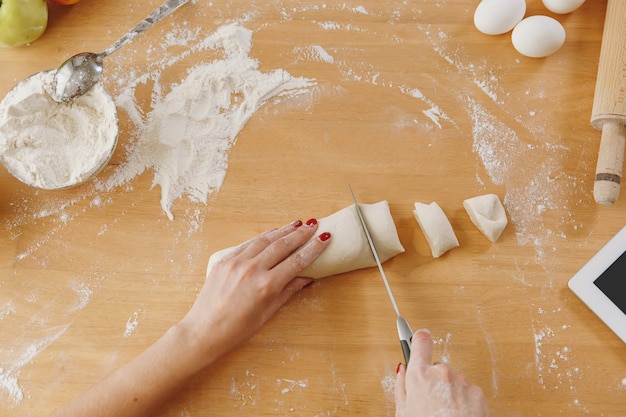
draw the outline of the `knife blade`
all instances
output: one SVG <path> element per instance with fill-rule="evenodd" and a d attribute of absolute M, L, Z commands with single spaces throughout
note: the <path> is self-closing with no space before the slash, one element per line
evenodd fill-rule
<path fill-rule="evenodd" d="M 410 348 L 413 332 L 407 321 L 401 316 L 395 299 L 376 249 L 370 233 L 354 193 L 351 186 L 349 185 L 350 192 L 352 196 L 357 214 L 371 250 L 384 283 L 388 294 L 397 317 L 396 324 L 398 334 L 404 357 L 406 365 L 408 364 L 410 357 Z"/>

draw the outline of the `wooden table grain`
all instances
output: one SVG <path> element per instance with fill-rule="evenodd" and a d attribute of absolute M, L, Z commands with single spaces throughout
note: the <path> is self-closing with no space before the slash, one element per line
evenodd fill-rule
<path fill-rule="evenodd" d="M 527 14 L 549 14 L 562 22 L 568 34 L 563 49 L 545 59 L 524 58 L 513 49 L 508 35 L 485 36 L 472 27 L 474 0 L 344 1 L 193 2 L 106 59 L 104 83 L 116 98 L 130 76 L 153 72 L 161 42 L 183 29 L 194 32 L 198 41 L 225 25 L 234 24 L 253 30 L 251 54 L 263 72 L 278 69 L 315 81 L 306 95 L 265 103 L 241 130 L 229 152 L 227 174 L 222 187 L 200 202 L 184 197 L 174 200 L 170 221 L 160 206 L 160 187 L 153 187 L 151 170 L 108 190 L 97 186 L 121 168 L 136 137 L 133 124 L 121 109 L 120 143 L 112 161 L 96 180 L 62 192 L 30 189 L 0 169 L 0 414 L 20 417 L 45 415 L 136 355 L 185 314 L 202 283 L 209 254 L 294 219 L 325 216 L 350 204 L 349 183 L 363 203 L 388 200 L 405 252 L 384 264 L 400 308 L 413 327 L 428 327 L 436 338 L 435 356 L 451 363 L 485 390 L 493 416 L 618 416 L 626 414 L 626 351 L 623 343 L 567 289 L 567 280 L 626 223 L 626 196 L 608 208 L 592 201 L 593 179 L 600 134 L 589 125 L 606 2 L 588 1 L 571 15 L 551 15 L 538 0 L 529 0 Z M 292 299 L 247 345 L 199 375 L 170 400 L 159 416 L 392 416 L 394 370 L 403 357 L 395 331 L 394 314 L 376 267 L 322 279 Z M 50 6 L 50 23 L 43 37 L 27 47 L 0 50 L 0 96 L 4 96 L 18 81 L 38 71 L 53 68 L 74 52 L 102 50 L 159 5 L 159 1 L 84 0 L 72 7 Z M 414 202 L 438 202 L 452 223 L 461 246 L 434 260 L 412 213 Z M 509 223 L 500 239 L 492 244 L 473 227 L 462 207 L 463 199 L 487 193 L 497 193 L 506 207 Z M 181 81 L 191 66 L 216 57 L 197 53 L 166 70 L 173 83 Z M 136 99 L 145 115 L 151 111 L 152 86 L 137 90 Z"/>

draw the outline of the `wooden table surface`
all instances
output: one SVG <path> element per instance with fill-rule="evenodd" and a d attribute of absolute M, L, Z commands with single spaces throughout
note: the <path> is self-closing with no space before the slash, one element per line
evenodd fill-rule
<path fill-rule="evenodd" d="M 0 414 L 13 417 L 45 415 L 139 353 L 186 313 L 203 281 L 209 254 L 293 219 L 326 216 L 350 204 L 349 183 L 363 203 L 388 200 L 405 252 L 384 264 L 400 308 L 413 327 L 428 327 L 436 338 L 435 357 L 448 361 L 485 390 L 493 416 L 625 416 L 626 351 L 623 343 L 567 288 L 567 280 L 626 223 L 626 196 L 610 207 L 595 204 L 591 191 L 600 135 L 589 123 L 607 1 L 588 1 L 571 15 L 554 16 L 566 27 L 567 39 L 561 50 L 546 59 L 527 59 L 513 50 L 509 35 L 485 36 L 471 24 L 476 0 L 345 1 L 340 3 L 280 0 L 269 2 L 231 0 L 189 4 L 107 59 L 104 83 L 117 99 L 125 83 L 136 82 L 135 101 L 147 116 L 158 83 L 137 84 L 136 79 L 157 72 L 164 91 L 184 79 L 191 66 L 220 58 L 209 51 L 197 52 L 176 64 L 167 64 L 167 54 L 181 54 L 227 24 L 236 24 L 253 31 L 251 55 L 263 73 L 278 69 L 315 81 L 302 95 L 268 101 L 253 114 L 230 148 L 225 182 L 202 202 L 184 196 L 173 201 L 171 221 L 160 206 L 161 190 L 151 169 L 114 187 L 98 187 L 124 168 L 137 129 L 120 104 L 120 141 L 111 164 L 94 181 L 63 191 L 40 191 L 21 184 L 2 168 L 0 178 Z M 393 311 L 376 267 L 322 279 L 291 300 L 251 342 L 201 374 L 170 401 L 161 416 L 394 416 L 393 387 L 396 365 L 402 360 Z M 102 50 L 159 5 L 157 0 L 133 2 L 84 0 L 72 7 L 50 6 L 50 25 L 42 37 L 27 47 L 0 50 L 0 96 L 4 96 L 18 81 L 38 71 L 53 68 L 74 52 Z M 412 212 L 414 202 L 438 202 L 451 221 L 461 246 L 434 260 Z M 462 206 L 464 198 L 495 192 L 504 203 L 510 222 L 499 240 L 492 244 L 472 225 Z M 158 46 L 181 33 L 194 33 L 186 45 L 162 51 Z M 527 14 L 549 14 L 539 0 L 529 0 Z"/>

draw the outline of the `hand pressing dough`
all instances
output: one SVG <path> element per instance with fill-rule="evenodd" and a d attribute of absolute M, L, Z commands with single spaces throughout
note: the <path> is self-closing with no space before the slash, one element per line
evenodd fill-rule
<path fill-rule="evenodd" d="M 493 194 L 488 194 L 467 199 L 462 203 L 471 220 L 481 233 L 487 237 L 490 241 L 494 242 L 499 238 L 507 223 L 507 218 L 505 210 L 497 195 Z"/>
<path fill-rule="evenodd" d="M 451 249 L 460 245 L 450 223 L 445 214 L 436 202 L 427 204 L 416 202 L 413 213 L 419 225 L 422 230 L 431 249 L 433 258 L 438 258 L 446 252 Z"/>
<path fill-rule="evenodd" d="M 355 206 L 351 205 L 328 216 L 318 220 L 318 227 L 316 235 L 311 238 L 315 239 L 321 232 L 330 232 L 332 236 L 329 246 L 311 265 L 299 274 L 299 276 L 317 279 L 328 276 L 351 271 L 376 265 L 365 234 L 361 225 Z M 372 204 L 359 204 L 363 216 L 377 251 L 380 261 L 384 262 L 405 251 L 398 237 L 397 231 L 387 201 L 382 201 Z M 210 257 L 207 269 L 207 276 L 213 264 L 235 248 L 228 248 L 215 253 Z"/>

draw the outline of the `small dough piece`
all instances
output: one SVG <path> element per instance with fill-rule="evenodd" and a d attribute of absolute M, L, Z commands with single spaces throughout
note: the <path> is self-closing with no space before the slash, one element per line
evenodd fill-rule
<path fill-rule="evenodd" d="M 438 258 L 446 252 L 451 249 L 460 245 L 451 225 L 445 214 L 438 204 L 434 202 L 427 204 L 416 202 L 413 213 L 419 225 L 422 230 L 431 249 L 433 258 Z"/>
<path fill-rule="evenodd" d="M 498 196 L 494 194 L 487 194 L 467 199 L 462 203 L 472 222 L 482 234 L 486 236 L 490 241 L 495 242 L 500 236 L 507 224 L 507 218 L 505 210 Z"/>
<path fill-rule="evenodd" d="M 375 261 L 359 219 L 355 206 L 351 205 L 328 216 L 318 220 L 318 230 L 313 239 L 323 232 L 330 232 L 332 236 L 329 246 L 311 265 L 298 275 L 316 279 L 377 265 Z M 384 262 L 405 251 L 399 239 L 395 225 L 389 209 L 388 202 L 384 200 L 373 204 L 359 204 L 363 216 L 377 251 L 380 261 Z M 227 248 L 215 253 L 210 257 L 207 269 L 207 275 L 215 263 L 234 248 Z"/>

